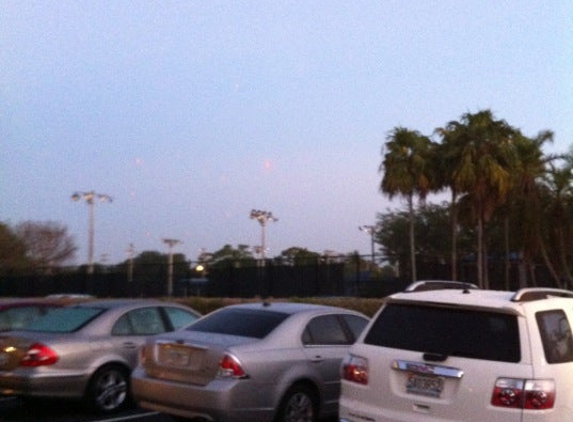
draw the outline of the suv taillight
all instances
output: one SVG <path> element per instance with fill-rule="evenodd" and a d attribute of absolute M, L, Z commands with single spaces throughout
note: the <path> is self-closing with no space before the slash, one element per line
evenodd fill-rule
<path fill-rule="evenodd" d="M 40 343 L 34 343 L 28 350 L 25 356 L 21 359 L 20 364 L 21 366 L 30 367 L 44 366 L 51 365 L 57 362 L 59 358 L 56 352 L 47 346 Z"/>
<path fill-rule="evenodd" d="M 353 382 L 365 385 L 368 384 L 368 364 L 366 359 L 361 357 L 351 355 L 347 355 L 343 360 L 341 367 L 341 373 L 342 379 Z"/>
<path fill-rule="evenodd" d="M 237 358 L 226 353 L 220 363 L 218 372 L 218 376 L 222 378 L 243 378 L 247 377 L 247 376 L 241 364 Z"/>
<path fill-rule="evenodd" d="M 555 381 L 546 379 L 540 380 L 528 380 L 508 378 L 499 378 L 496 382 L 491 401 L 492 405 L 500 407 L 540 410 L 553 408 L 555 401 Z"/>

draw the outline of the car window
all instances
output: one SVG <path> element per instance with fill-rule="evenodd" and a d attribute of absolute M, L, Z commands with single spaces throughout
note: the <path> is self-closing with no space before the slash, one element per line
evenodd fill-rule
<path fill-rule="evenodd" d="M 64 307 L 54 309 L 43 316 L 29 323 L 25 328 L 28 331 L 55 332 L 64 333 L 77 331 L 99 315 L 105 311 L 99 308 L 85 307 Z"/>
<path fill-rule="evenodd" d="M 113 335 L 121 336 L 124 335 L 134 335 L 134 329 L 128 314 L 125 314 L 119 318 L 117 322 L 113 325 L 111 333 Z"/>
<path fill-rule="evenodd" d="M 0 313 L 0 331 L 8 329 L 20 329 L 24 327 L 33 320 L 39 317 L 43 314 L 42 310 L 36 306 L 20 306 L 7 309 Z"/>
<path fill-rule="evenodd" d="M 346 314 L 341 316 L 343 318 L 351 332 L 353 336 L 353 341 L 355 341 L 360 335 L 364 329 L 368 322 L 368 319 L 355 315 Z"/>
<path fill-rule="evenodd" d="M 130 311 L 120 318 L 116 324 L 120 324 L 120 327 L 124 327 L 125 323 L 120 320 L 124 319 L 129 320 L 132 330 L 131 334 L 136 335 L 151 335 L 161 333 L 167 331 L 161 316 L 159 308 L 154 307 L 137 309 Z M 116 330 L 114 325 L 112 332 L 114 334 L 118 334 L 120 330 Z"/>
<path fill-rule="evenodd" d="M 222 309 L 224 310 L 212 313 L 186 328 L 189 331 L 195 331 L 233 335 L 256 338 L 260 339 L 265 337 L 288 317 L 288 314 L 280 312 L 264 310 L 230 309 Z"/>
<path fill-rule="evenodd" d="M 198 319 L 198 316 L 191 312 L 187 311 L 183 309 L 171 307 L 165 307 L 164 309 L 169 320 L 172 326 L 175 330 L 188 325 Z"/>
<path fill-rule="evenodd" d="M 464 310 L 431 306 L 402 304 L 388 304 L 381 312 L 365 337 L 364 342 L 372 345 L 451 356 L 506 362 L 519 362 L 521 358 L 520 345 L 517 317 L 509 314 L 472 310 Z"/>
<path fill-rule="evenodd" d="M 561 363 L 573 361 L 573 339 L 571 333 L 571 328 L 565 313 L 561 310 L 553 310 L 536 313 L 536 318 L 542 341 L 546 359 L 548 363 Z"/>
<path fill-rule="evenodd" d="M 341 345 L 350 344 L 351 341 L 346 334 L 337 315 L 324 315 L 313 318 L 307 325 L 303 334 L 302 340 L 304 345 Z"/>

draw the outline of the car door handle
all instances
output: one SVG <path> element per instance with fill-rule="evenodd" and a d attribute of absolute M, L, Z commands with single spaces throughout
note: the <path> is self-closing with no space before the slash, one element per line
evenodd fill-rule
<path fill-rule="evenodd" d="M 136 343 L 132 342 L 124 342 L 123 344 L 124 348 L 131 349 L 135 349 L 139 346 Z"/>
<path fill-rule="evenodd" d="M 311 359 L 311 362 L 315 363 L 319 363 L 325 360 L 320 356 L 316 356 Z"/>

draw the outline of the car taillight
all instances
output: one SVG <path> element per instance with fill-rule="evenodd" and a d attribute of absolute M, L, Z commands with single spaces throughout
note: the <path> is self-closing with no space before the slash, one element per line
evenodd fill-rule
<path fill-rule="evenodd" d="M 341 375 L 343 379 L 349 381 L 365 385 L 368 384 L 368 368 L 367 359 L 351 355 L 347 355 L 343 360 L 341 368 Z"/>
<path fill-rule="evenodd" d="M 496 382 L 491 401 L 492 405 L 500 407 L 541 410 L 553 408 L 555 401 L 555 382 L 552 380 L 528 380 L 508 378 L 499 378 Z"/>
<path fill-rule="evenodd" d="M 28 350 L 25 356 L 21 359 L 20 364 L 22 366 L 29 367 L 33 367 L 51 365 L 57 362 L 59 358 L 56 352 L 47 346 L 40 343 L 34 343 Z"/>
<path fill-rule="evenodd" d="M 218 376 L 224 378 L 243 378 L 247 377 L 247 376 L 241 364 L 237 358 L 231 355 L 226 354 L 220 363 L 218 372 Z"/>

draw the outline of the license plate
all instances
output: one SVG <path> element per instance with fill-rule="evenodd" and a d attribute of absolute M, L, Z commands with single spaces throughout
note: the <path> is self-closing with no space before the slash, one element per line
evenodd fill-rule
<path fill-rule="evenodd" d="M 406 390 L 408 393 L 427 396 L 432 397 L 440 397 L 441 393 L 442 393 L 444 381 L 443 378 L 434 376 L 427 376 L 416 374 L 409 374 L 407 380 L 406 386 Z"/>
<path fill-rule="evenodd" d="M 160 352 L 159 359 L 160 363 L 171 366 L 184 367 L 188 366 L 190 363 L 191 355 L 190 350 L 184 348 L 174 347 L 163 347 Z"/>

